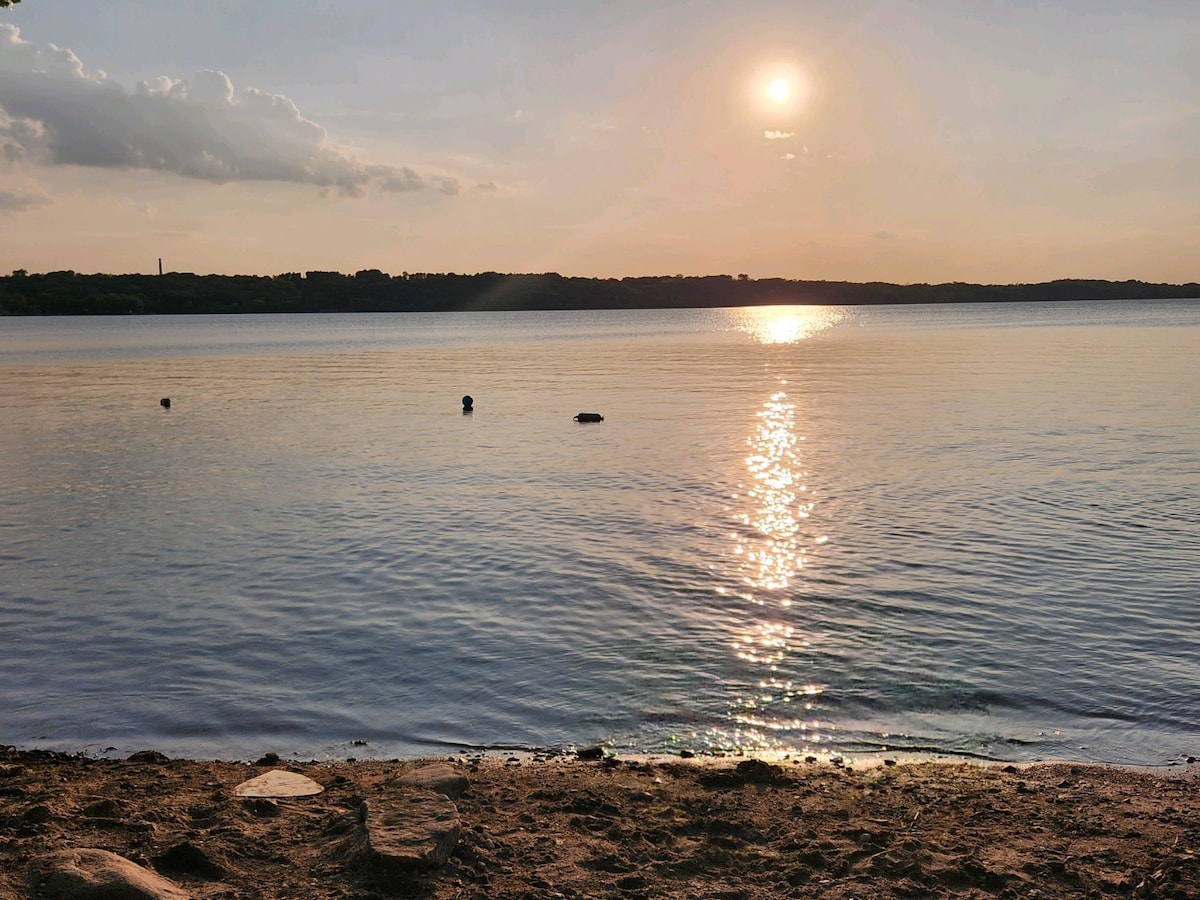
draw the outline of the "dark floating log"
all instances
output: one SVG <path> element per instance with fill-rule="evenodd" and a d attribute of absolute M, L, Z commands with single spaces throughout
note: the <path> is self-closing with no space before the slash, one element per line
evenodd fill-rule
<path fill-rule="evenodd" d="M 598 413 L 591 413 L 581 412 L 574 417 L 574 421 L 582 423 L 600 422 L 604 421 L 603 416 Z"/>

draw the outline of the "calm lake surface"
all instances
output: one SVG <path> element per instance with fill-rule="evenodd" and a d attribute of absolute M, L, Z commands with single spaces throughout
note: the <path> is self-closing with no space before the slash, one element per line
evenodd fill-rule
<path fill-rule="evenodd" d="M 1200 301 L 658 311 L 32 319 L 0 320 L 0 743 L 118 755 L 142 749 L 206 758 L 416 756 L 468 748 L 555 747 L 607 742 L 622 751 L 786 748 L 820 753 L 937 752 L 1008 760 L 1065 759 L 1163 765 L 1200 752 Z M 574 423 L 579 411 L 603 413 L 602 424 Z"/>

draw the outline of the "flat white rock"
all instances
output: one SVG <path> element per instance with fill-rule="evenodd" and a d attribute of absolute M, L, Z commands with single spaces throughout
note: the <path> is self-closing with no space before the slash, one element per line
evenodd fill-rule
<path fill-rule="evenodd" d="M 266 798 L 301 797 L 314 795 L 323 791 L 323 787 L 313 780 L 301 774 L 280 770 L 272 770 L 264 774 L 243 782 L 234 788 L 234 795 L 243 797 Z"/>

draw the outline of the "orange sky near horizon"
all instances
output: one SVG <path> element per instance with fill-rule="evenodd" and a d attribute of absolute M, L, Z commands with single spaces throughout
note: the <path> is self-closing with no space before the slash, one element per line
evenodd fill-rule
<path fill-rule="evenodd" d="M 31 0 L 0 13 L 0 271 L 154 272 L 160 256 L 169 270 L 233 275 L 325 270 L 557 272 L 584 276 L 746 274 L 757 277 L 899 282 L 1031 282 L 1071 277 L 1196 282 L 1200 184 L 1200 30 L 1191 5 L 1163 0 L 1132 7 L 1069 0 L 1052 8 L 942 0 L 815 2 L 797 10 L 771 2 L 621 3 L 570 11 L 542 2 L 453 2 L 435 10 L 366 0 L 334 9 L 268 0 L 249 10 L 228 6 Z"/>

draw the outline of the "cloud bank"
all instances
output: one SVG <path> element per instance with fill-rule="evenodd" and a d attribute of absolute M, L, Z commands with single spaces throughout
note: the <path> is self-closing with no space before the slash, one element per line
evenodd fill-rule
<path fill-rule="evenodd" d="M 0 162 L 158 170 L 208 182 L 273 181 L 312 185 L 347 196 L 362 196 L 369 188 L 390 192 L 432 189 L 447 194 L 459 193 L 459 181 L 446 175 L 423 175 L 407 167 L 361 163 L 330 144 L 326 130 L 304 116 L 289 98 L 251 88 L 236 89 L 227 75 L 214 70 L 198 72 L 190 83 L 163 76 L 128 90 L 100 71 L 88 72 L 74 52 L 48 44 L 42 48 L 22 39 L 16 26 L 0 23 Z"/>

